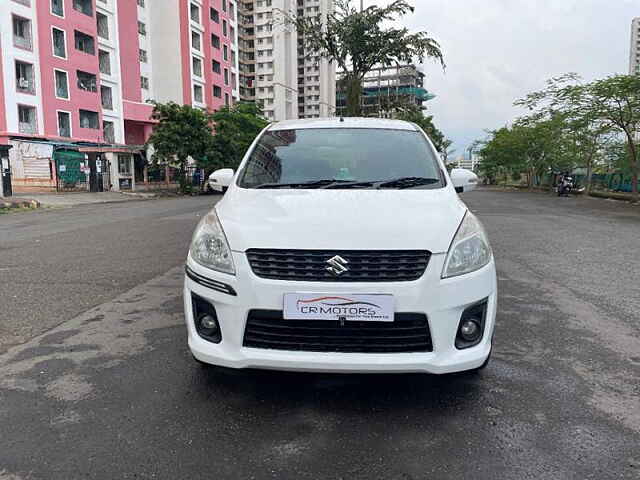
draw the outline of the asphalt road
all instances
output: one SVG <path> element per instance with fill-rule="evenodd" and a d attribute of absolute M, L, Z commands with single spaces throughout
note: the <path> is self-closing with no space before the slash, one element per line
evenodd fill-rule
<path fill-rule="evenodd" d="M 640 479 L 640 260 L 640 208 L 594 199 L 562 199 L 541 194 L 483 192 L 468 194 L 464 200 L 480 215 L 491 236 L 499 272 L 500 303 L 493 361 L 480 376 L 374 375 L 320 375 L 268 372 L 220 372 L 195 366 L 186 348 L 180 297 L 181 264 L 192 228 L 213 198 L 140 202 L 123 206 L 101 206 L 0 218 L 0 311 L 3 334 L 19 333 L 8 343 L 23 342 L 0 355 L 0 480 L 41 479 L 198 479 L 202 478 L 419 479 Z"/>

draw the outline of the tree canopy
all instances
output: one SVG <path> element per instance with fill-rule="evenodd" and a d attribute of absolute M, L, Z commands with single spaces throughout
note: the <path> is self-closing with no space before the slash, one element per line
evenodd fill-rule
<path fill-rule="evenodd" d="M 324 19 L 320 16 L 315 17 L 288 15 L 286 21 L 293 24 L 303 36 L 307 56 L 321 56 L 336 64 L 343 72 L 347 95 L 347 110 L 350 116 L 360 116 L 360 100 L 363 77 L 375 67 L 411 63 L 417 59 L 422 62 L 426 58 L 434 59 L 444 67 L 444 59 L 439 43 L 425 32 L 410 33 L 408 29 L 388 26 L 389 22 L 393 21 L 413 11 L 413 7 L 405 0 L 394 0 L 385 7 L 372 6 L 360 12 L 352 4 L 351 0 L 336 0 L 334 10 Z"/>
<path fill-rule="evenodd" d="M 179 105 L 173 102 L 163 103 L 153 103 L 154 107 L 152 118 L 158 122 L 155 126 L 152 134 L 147 143 L 153 145 L 154 155 L 154 160 L 177 167 L 184 170 L 188 156 L 197 160 L 203 158 L 208 150 L 212 135 L 211 118 L 206 111 L 186 105 Z"/>
<path fill-rule="evenodd" d="M 515 105 L 529 109 L 531 114 L 516 121 L 513 125 L 490 133 L 489 139 L 483 143 L 481 169 L 487 172 L 506 171 L 527 173 L 530 187 L 534 176 L 560 169 L 572 169 L 579 166 L 587 169 L 587 189 L 591 188 L 591 175 L 599 163 L 609 162 L 613 151 L 619 153 L 614 156 L 619 167 L 630 172 L 632 177 L 632 194 L 634 201 L 638 201 L 638 183 L 639 151 L 636 138 L 640 128 L 640 75 L 618 75 L 584 83 L 578 75 L 569 73 L 549 80 L 545 88 L 516 101 Z M 617 146 L 621 141 L 626 144 L 628 155 L 620 155 Z M 509 149 L 518 144 L 518 150 Z"/>
<path fill-rule="evenodd" d="M 212 114 L 211 118 L 214 123 L 215 134 L 212 139 L 206 155 L 198 164 L 208 172 L 212 171 L 218 168 L 237 168 L 246 152 L 257 135 L 268 125 L 268 121 L 263 118 L 261 108 L 253 103 L 243 102 L 224 107 Z"/>

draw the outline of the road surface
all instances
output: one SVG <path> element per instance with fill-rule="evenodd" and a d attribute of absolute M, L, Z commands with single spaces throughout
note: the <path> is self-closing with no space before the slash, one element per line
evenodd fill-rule
<path fill-rule="evenodd" d="M 0 480 L 47 479 L 313 479 L 640 479 L 640 258 L 640 208 L 603 200 L 562 198 L 538 194 L 481 191 L 466 195 L 465 201 L 481 217 L 491 237 L 499 272 L 500 303 L 493 359 L 480 376 L 374 375 L 325 375 L 270 372 L 228 372 L 199 368 L 186 349 L 180 293 L 183 262 L 192 228 L 216 197 L 138 202 L 0 217 L 0 349 L 0 442 Z"/>

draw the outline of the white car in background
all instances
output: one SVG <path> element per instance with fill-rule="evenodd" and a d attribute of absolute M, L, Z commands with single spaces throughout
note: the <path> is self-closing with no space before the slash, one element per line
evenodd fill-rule
<path fill-rule="evenodd" d="M 278 122 L 267 127 L 250 147 L 236 175 L 228 169 L 212 174 L 216 185 L 229 186 L 226 195 L 196 227 L 186 264 L 184 303 L 189 348 L 199 362 L 227 367 L 336 372 L 426 372 L 439 374 L 480 369 L 487 364 L 491 351 L 497 304 L 496 273 L 492 251 L 481 223 L 455 193 L 474 189 L 478 178 L 462 170 L 453 170 L 450 176 L 432 143 L 421 129 L 412 123 L 377 119 L 337 118 Z"/>

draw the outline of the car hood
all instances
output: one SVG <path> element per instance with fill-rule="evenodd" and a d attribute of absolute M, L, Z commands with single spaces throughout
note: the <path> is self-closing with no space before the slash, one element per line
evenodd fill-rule
<path fill-rule="evenodd" d="M 435 253 L 447 252 L 453 237 L 462 220 L 467 208 L 452 189 L 414 190 L 300 190 L 254 189 L 231 188 L 217 205 L 216 210 L 232 250 L 242 252 L 252 248 L 295 249 L 367 250 L 425 249 Z"/>

